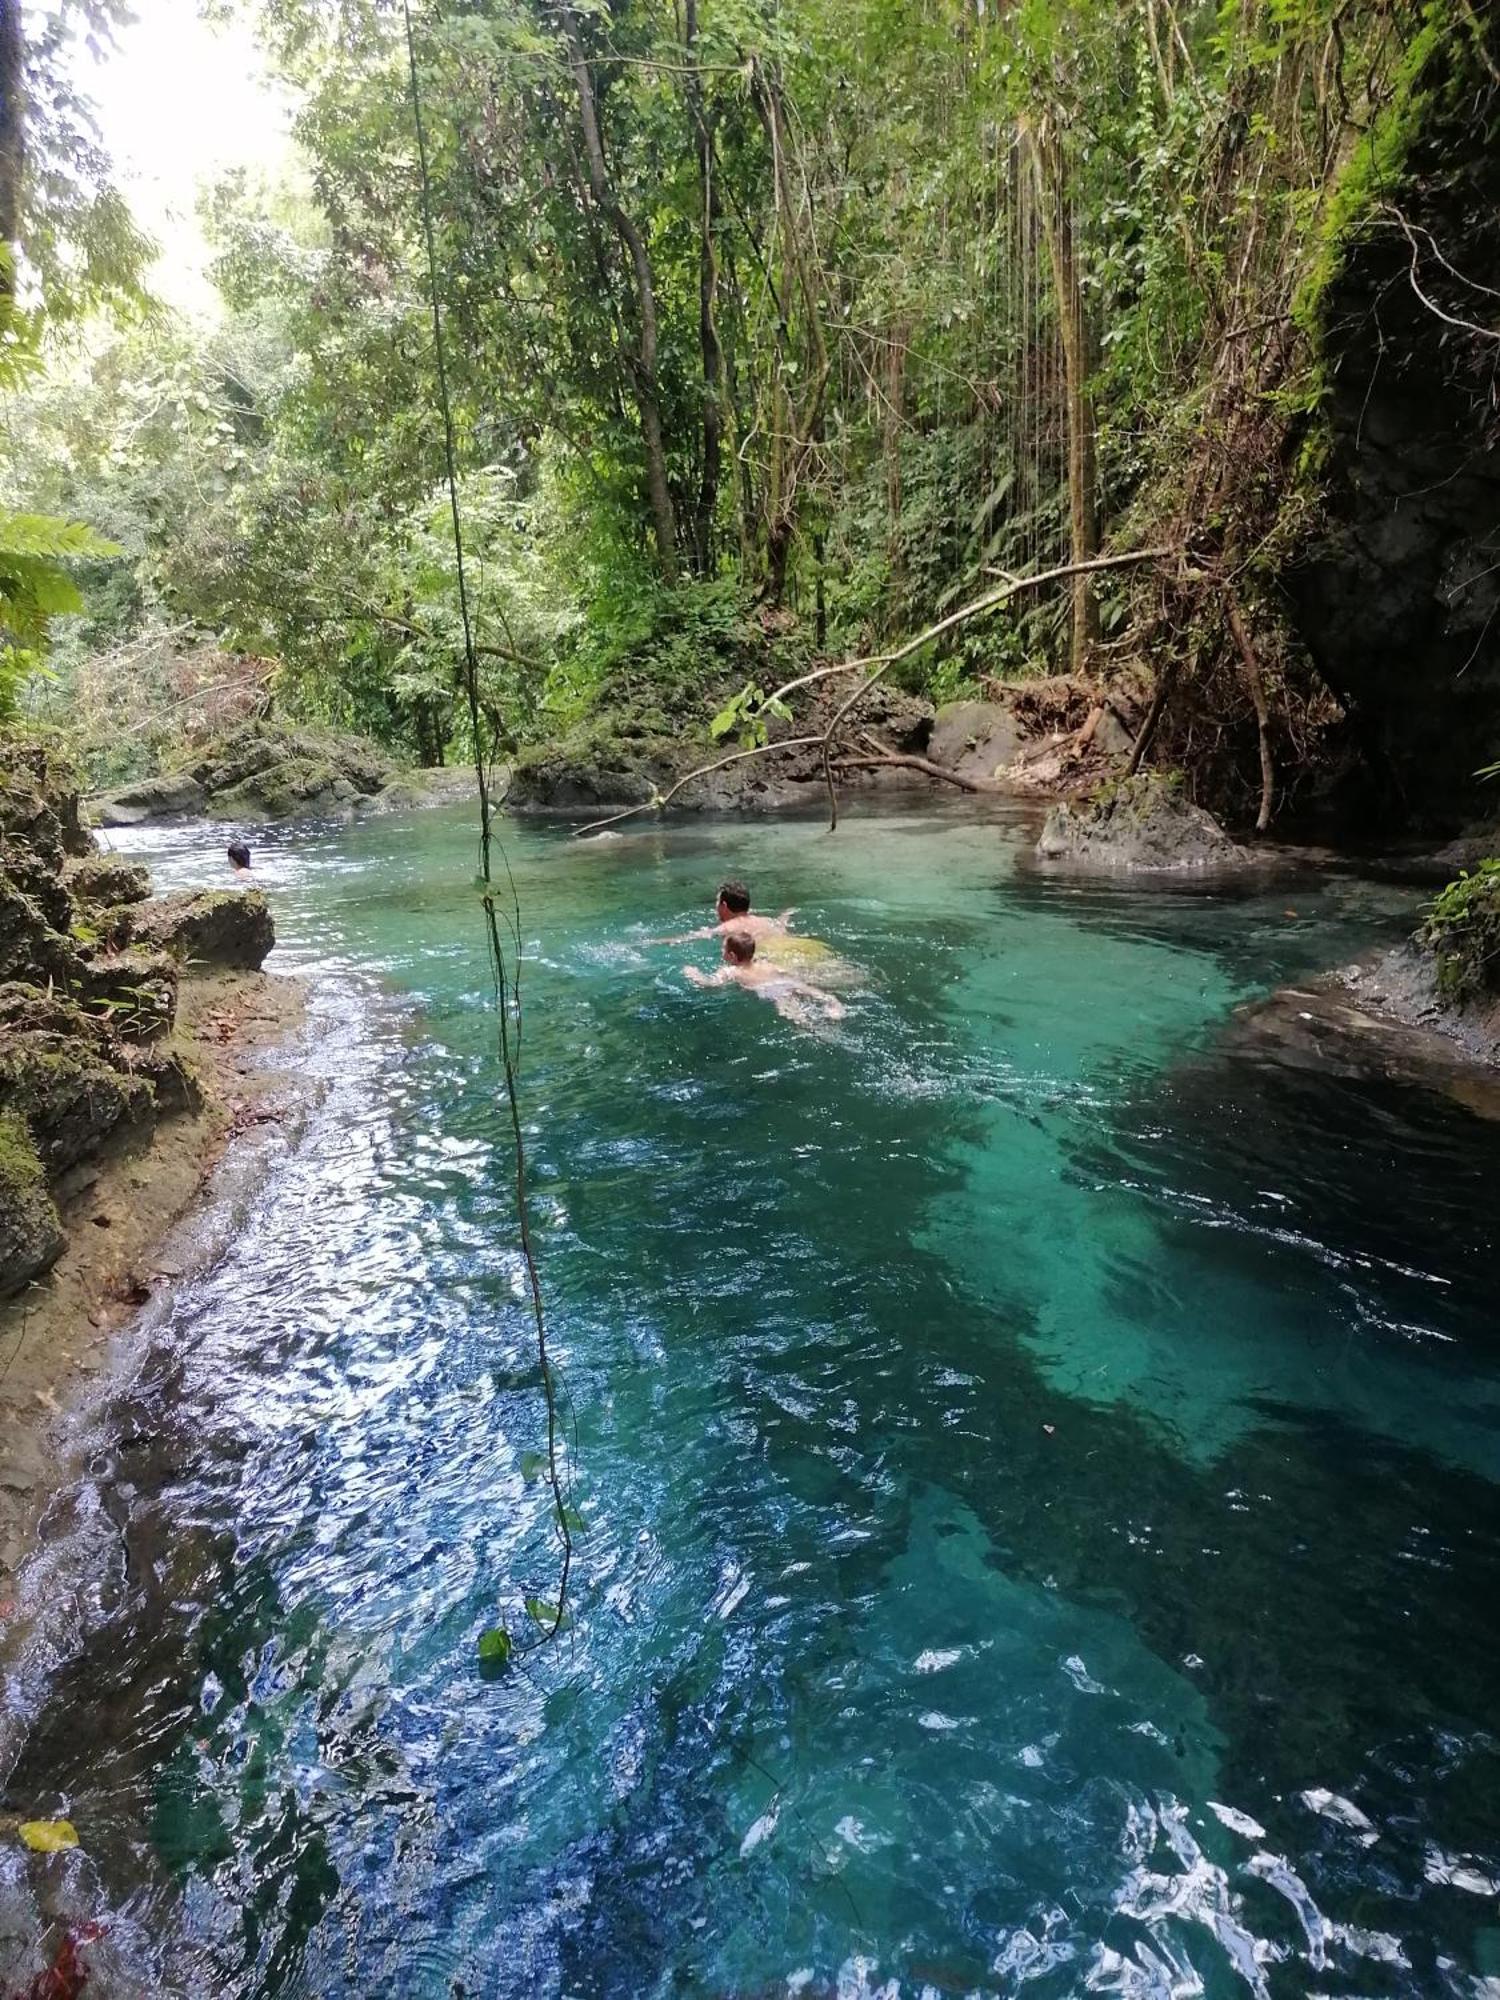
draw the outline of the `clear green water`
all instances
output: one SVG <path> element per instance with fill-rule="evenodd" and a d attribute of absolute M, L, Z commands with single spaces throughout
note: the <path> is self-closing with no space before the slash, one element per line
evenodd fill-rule
<path fill-rule="evenodd" d="M 182 1295 L 79 1513 L 121 1523 L 109 1574 L 88 1584 L 74 1661 L 12 1677 L 36 1711 L 0 1810 L 68 1809 L 145 1990 L 238 1995 L 1276 1995 L 1500 1993 L 1497 1186 L 1500 1131 L 1440 1098 L 1288 1068 L 1223 1034 L 1236 1003 L 1399 929 L 1411 900 L 1349 878 L 1246 896 L 1069 886 L 1024 868 L 1019 828 L 937 818 L 663 829 L 586 847 L 529 826 L 508 833 L 528 937 L 525 1091 L 545 1288 L 574 1421 L 581 1536 L 572 1638 L 523 1672 L 484 1681 L 475 1636 L 552 1575 L 543 1496 L 521 1473 L 542 1432 L 514 1242 L 466 815 L 445 810 L 287 841 L 263 856 L 288 966 L 313 972 L 322 1033 L 306 1063 L 326 1092 L 298 1148 L 252 1205 L 228 1259 Z M 694 993 L 648 936 L 695 922 L 729 871 L 864 967 L 868 984 L 837 1033 L 801 1035 L 747 995 Z M 201 834 L 140 837 L 163 883 L 217 879 Z"/>

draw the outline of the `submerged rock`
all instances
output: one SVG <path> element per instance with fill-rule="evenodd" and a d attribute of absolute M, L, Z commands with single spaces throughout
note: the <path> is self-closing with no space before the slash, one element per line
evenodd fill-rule
<path fill-rule="evenodd" d="M 1244 866 L 1254 857 L 1232 840 L 1211 816 L 1188 800 L 1177 783 L 1151 772 L 1106 787 L 1092 800 L 1077 805 L 1059 804 L 1049 813 L 1036 849 L 1039 858 L 1094 868 L 1161 872 Z"/>
<path fill-rule="evenodd" d="M 1413 945 L 1405 945 L 1275 993 L 1237 1011 L 1229 1032 L 1229 1045 L 1320 1075 L 1394 1082 L 1441 1093 L 1478 1115 L 1500 1121 L 1500 1005 L 1488 1019 L 1443 1005 L 1431 966 Z"/>
<path fill-rule="evenodd" d="M 130 932 L 133 943 L 171 954 L 188 971 L 201 967 L 219 970 L 258 970 L 275 943 L 274 925 L 265 896 L 259 890 L 186 891 L 154 899 L 134 912 Z"/>

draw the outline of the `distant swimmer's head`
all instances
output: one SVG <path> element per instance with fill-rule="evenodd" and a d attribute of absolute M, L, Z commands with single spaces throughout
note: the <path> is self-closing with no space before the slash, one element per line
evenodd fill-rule
<path fill-rule="evenodd" d="M 718 891 L 716 905 L 718 918 L 721 923 L 727 923 L 738 917 L 744 917 L 750 912 L 751 900 L 749 890 L 739 881 L 729 881 L 722 884 Z"/>
<path fill-rule="evenodd" d="M 249 873 L 251 865 L 251 854 L 248 845 L 239 841 L 228 844 L 227 854 L 232 870 L 236 873 Z"/>
<path fill-rule="evenodd" d="M 726 962 L 738 966 L 750 965 L 755 955 L 755 940 L 752 934 L 746 931 L 731 930 L 724 936 L 723 955 Z"/>

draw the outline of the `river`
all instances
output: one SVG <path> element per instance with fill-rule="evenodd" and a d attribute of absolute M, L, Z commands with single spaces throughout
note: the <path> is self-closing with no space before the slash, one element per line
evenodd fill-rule
<path fill-rule="evenodd" d="M 492 1052 L 470 815 L 449 808 L 263 841 L 256 867 L 277 908 L 279 965 L 313 981 L 306 1128 L 239 1217 L 229 1253 L 182 1287 L 70 1513 L 93 1527 L 69 1656 L 4 1663 L 28 1730 L 0 1809 L 70 1815 L 115 1967 L 94 1991 L 237 1996 L 1080 1995 L 1500 1995 L 1500 1347 L 1495 1316 L 1500 1130 L 1439 1095 L 1287 1065 L 1225 1027 L 1239 1004 L 1411 925 L 1414 896 L 1341 872 L 1239 891 L 1080 885 L 1026 866 L 1027 821 L 940 813 L 813 823 L 651 825 L 585 844 L 552 827 L 506 827 L 526 941 L 523 1099 L 542 1277 L 566 1400 L 567 1460 L 580 1521 L 571 1631 L 497 1677 L 477 1663 L 477 1635 L 554 1583 L 538 1385 L 512 1216 L 508 1131 Z M 736 873 L 860 968 L 847 1020 L 814 1036 L 743 993 L 695 992 L 656 935 L 703 922 L 720 876 Z M 166 887 L 220 880 L 220 854 L 201 828 L 122 835 Z"/>

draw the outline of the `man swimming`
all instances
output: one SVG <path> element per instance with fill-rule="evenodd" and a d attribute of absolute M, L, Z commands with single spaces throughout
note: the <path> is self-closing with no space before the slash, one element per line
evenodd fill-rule
<path fill-rule="evenodd" d="M 783 1017 L 801 1025 L 808 1025 L 812 1015 L 819 1012 L 825 1020 L 844 1019 L 847 1010 L 836 996 L 822 988 L 795 977 L 774 964 L 756 961 L 756 937 L 743 928 L 731 928 L 724 934 L 723 963 L 714 974 L 706 974 L 693 965 L 683 966 L 684 976 L 694 985 L 705 989 L 735 984 L 772 1002 Z"/>
<path fill-rule="evenodd" d="M 727 881 L 720 886 L 716 900 L 716 923 L 677 937 L 652 940 L 653 943 L 675 945 L 726 936 L 732 930 L 755 938 L 766 938 L 784 935 L 795 908 L 789 907 L 775 917 L 751 915 L 751 897 L 745 885 L 737 881 Z"/>
<path fill-rule="evenodd" d="M 248 845 L 239 841 L 229 843 L 226 851 L 232 874 L 238 878 L 248 878 L 251 874 L 251 854 Z"/>

